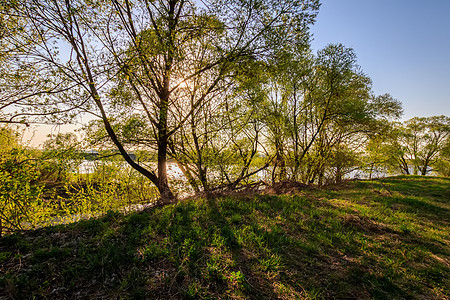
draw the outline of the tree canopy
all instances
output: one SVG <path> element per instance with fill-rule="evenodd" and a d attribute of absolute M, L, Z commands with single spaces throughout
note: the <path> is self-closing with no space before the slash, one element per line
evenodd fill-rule
<path fill-rule="evenodd" d="M 236 187 L 264 179 L 274 183 L 289 180 L 320 184 L 340 181 L 357 166 L 366 165 L 372 169 L 382 161 L 393 166 L 395 161 L 407 171 L 413 163 L 415 172 L 428 173 L 431 165 L 445 170 L 442 158 L 448 141 L 445 117 L 412 120 L 403 127 L 389 125 L 403 113 L 401 103 L 388 94 L 374 95 L 370 77 L 358 66 L 354 50 L 341 44 L 331 44 L 315 53 L 311 51 L 309 27 L 314 23 L 320 4 L 317 0 L 249 1 L 209 1 L 163 0 L 62 1 L 20 0 L 3 3 L 0 26 L 4 30 L 0 38 L 2 46 L 0 80 L 2 102 L 0 120 L 4 123 L 68 123 L 83 115 L 90 115 L 91 122 L 83 125 L 93 148 L 116 149 L 130 166 L 155 185 L 163 202 L 175 201 L 176 197 L 172 190 L 167 168 L 168 160 L 174 161 L 194 191 L 207 192 Z M 56 151 L 59 141 L 74 138 L 68 135 L 59 137 L 45 145 L 48 151 Z M 147 161 L 137 160 L 129 154 L 133 151 L 147 152 Z M 414 150 L 409 149 L 412 139 L 419 144 L 413 146 Z M 388 134 L 390 126 L 397 127 Z"/>

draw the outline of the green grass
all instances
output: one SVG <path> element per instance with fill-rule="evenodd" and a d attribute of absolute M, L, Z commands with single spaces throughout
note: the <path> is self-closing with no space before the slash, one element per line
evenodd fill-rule
<path fill-rule="evenodd" d="M 450 209 L 450 179 L 413 176 L 401 176 L 380 180 L 352 182 L 329 188 L 305 190 L 291 195 L 261 195 L 192 200 L 125 216 L 112 212 L 102 218 L 68 225 L 51 227 L 0 238 L 0 298 L 96 298 L 227 299 L 328 299 L 332 298 L 371 299 L 444 299 L 449 297 L 450 260 L 449 231 Z"/>

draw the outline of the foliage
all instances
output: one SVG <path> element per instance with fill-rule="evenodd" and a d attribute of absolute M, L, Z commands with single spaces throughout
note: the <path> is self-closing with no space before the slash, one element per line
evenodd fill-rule
<path fill-rule="evenodd" d="M 353 49 L 338 44 L 328 46 L 321 50 L 314 56 L 296 52 L 297 48 L 285 50 L 281 58 L 277 58 L 271 66 L 278 66 L 267 69 L 268 81 L 263 84 L 266 90 L 265 111 L 263 121 L 267 129 L 267 139 L 264 143 L 270 147 L 275 158 L 272 173 L 272 182 L 294 179 L 307 183 L 323 184 L 327 182 L 340 181 L 346 173 L 357 166 L 361 152 L 356 150 L 364 145 L 371 135 L 381 132 L 387 119 L 399 117 L 402 111 L 400 103 L 389 95 L 374 96 L 371 90 L 371 80 L 363 74 L 356 62 L 356 56 Z"/>
<path fill-rule="evenodd" d="M 32 153 L 19 144 L 20 133 L 12 127 L 0 127 L 0 237 L 3 232 L 11 232 L 15 230 L 27 228 L 36 226 L 40 221 L 48 216 L 50 212 L 43 206 L 42 191 L 42 186 L 36 183 L 40 175 L 39 163 Z"/>
<path fill-rule="evenodd" d="M 20 131 L 10 127 L 0 127 L 0 141 L 2 146 L 0 150 L 0 222 L 1 228 L 0 233 L 10 233 L 14 231 L 70 222 L 103 214 L 110 210 L 130 211 L 151 204 L 157 199 L 157 193 L 154 188 L 144 177 L 134 170 L 124 166 L 124 160 L 114 160 L 112 155 L 100 161 L 85 162 L 92 165 L 85 173 L 80 173 L 78 168 L 79 162 L 74 161 L 80 157 L 80 153 L 76 148 L 77 143 L 75 137 L 69 134 L 58 136 L 45 144 L 46 150 L 42 152 L 25 148 L 20 142 Z"/>
<path fill-rule="evenodd" d="M 450 177 L 450 139 L 448 139 L 446 143 L 442 146 L 440 153 L 439 159 L 436 162 L 435 167 L 435 171 L 442 176 Z"/>
<path fill-rule="evenodd" d="M 274 53 L 281 43 L 298 40 L 309 41 L 308 26 L 313 23 L 320 5 L 318 0 L 294 1 L 209 1 L 197 6 L 195 2 L 178 0 L 170 1 L 98 1 L 94 4 L 88 1 L 19 1 L 12 9 L 11 15 L 16 15 L 25 21 L 24 32 L 20 37 L 32 43 L 32 50 L 17 54 L 17 60 L 34 63 L 45 78 L 51 79 L 48 85 L 41 89 L 45 99 L 40 99 L 40 92 L 29 96 L 37 102 L 34 108 L 43 116 L 68 113 L 69 117 L 80 111 L 90 113 L 100 119 L 109 137 L 129 165 L 149 179 L 158 188 L 162 201 L 169 202 L 175 198 L 168 184 L 167 171 L 168 148 L 173 135 L 189 124 L 190 119 L 200 116 L 204 108 L 229 87 L 238 66 L 250 60 L 263 60 Z M 143 146 L 156 150 L 158 163 L 156 172 L 134 162 L 129 156 L 126 147 Z M 59 54 L 58 47 L 62 44 L 68 47 L 68 57 Z M 247 161 L 243 174 L 248 168 L 248 158 L 241 158 Z M 31 38 L 36 33 L 39 39 Z M 206 168 L 199 163 L 200 169 Z"/>
<path fill-rule="evenodd" d="M 70 173 L 78 172 L 78 168 L 81 162 L 82 156 L 80 145 L 76 136 L 74 133 L 60 133 L 54 136 L 49 136 L 48 140 L 43 143 L 43 155 L 47 158 L 47 162 L 44 168 L 46 173 L 45 179 L 47 180 L 54 175 L 53 181 L 62 182 L 67 180 Z"/>
<path fill-rule="evenodd" d="M 358 65 L 354 50 L 341 44 L 329 44 L 315 54 L 311 51 L 309 27 L 315 21 L 320 5 L 318 0 L 276 0 L 263 1 L 217 0 L 201 2 L 178 0 L 165 1 L 123 0 L 99 1 L 6 1 L 0 5 L 0 46 L 0 94 L 0 123 L 71 121 L 81 112 L 92 121 L 84 127 L 92 148 L 111 156 L 99 166 L 113 169 L 111 157 L 118 153 L 130 167 L 151 182 L 158 190 L 161 203 L 171 203 L 191 189 L 198 194 L 238 189 L 246 185 L 264 183 L 273 185 L 287 181 L 321 185 L 340 182 L 358 170 L 372 174 L 388 171 L 421 174 L 433 171 L 448 175 L 448 117 L 413 118 L 402 126 L 389 123 L 402 115 L 401 103 L 388 94 L 377 95 L 373 93 L 371 80 Z M 97 193 L 110 183 L 121 192 L 122 186 L 104 178 L 92 186 L 90 181 L 80 182 L 74 174 L 81 161 L 80 145 L 73 134 L 56 135 L 45 143 L 39 181 L 59 182 L 67 187 L 65 196 L 81 188 L 83 196 L 100 203 Z M 170 176 L 172 162 L 184 174 Z M 140 175 L 132 174 L 137 181 L 124 186 L 139 186 Z M 128 181 L 119 173 L 115 181 Z M 114 202 L 113 192 L 103 196 Z"/>
<path fill-rule="evenodd" d="M 416 117 L 406 121 L 402 124 L 398 124 L 390 135 L 390 146 L 387 150 L 393 162 L 402 173 L 407 174 L 411 173 L 425 175 L 436 169 L 437 172 L 443 172 L 440 174 L 445 174 L 446 162 L 448 158 L 446 150 L 450 139 L 450 118 L 442 115 L 424 118 Z"/>

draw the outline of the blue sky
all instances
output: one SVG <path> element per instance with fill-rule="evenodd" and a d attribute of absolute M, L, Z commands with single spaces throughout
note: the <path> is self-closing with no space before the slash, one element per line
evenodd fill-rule
<path fill-rule="evenodd" d="M 366 74 L 373 79 L 373 88 L 376 94 L 389 93 L 403 103 L 405 112 L 402 119 L 405 120 L 415 116 L 450 115 L 450 0 L 433 0 L 429 1 L 406 0 L 323 0 L 316 23 L 312 26 L 311 31 L 314 35 L 312 45 L 315 52 L 330 43 L 341 43 L 354 49 L 358 58 L 358 63 Z"/>
<path fill-rule="evenodd" d="M 402 119 L 405 120 L 415 116 L 450 115 L 450 0 L 432 0 L 428 1 L 418 0 L 321 0 L 322 5 L 320 9 L 316 24 L 312 26 L 311 30 L 314 35 L 312 47 L 316 51 L 331 43 L 341 43 L 354 49 L 358 57 L 358 62 L 364 71 L 373 81 L 373 89 L 376 94 L 389 93 L 403 103 L 405 113 Z M 61 132 L 73 131 L 73 124 L 60 127 L 40 126 L 33 139 L 31 132 L 37 128 L 28 129 L 27 138 L 32 140 L 31 144 L 38 145 L 44 140 L 47 134 Z"/>

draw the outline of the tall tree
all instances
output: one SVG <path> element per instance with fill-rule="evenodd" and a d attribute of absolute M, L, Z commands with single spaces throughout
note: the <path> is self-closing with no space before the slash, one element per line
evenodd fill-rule
<path fill-rule="evenodd" d="M 252 56 L 264 57 L 285 40 L 295 38 L 297 30 L 304 30 L 314 21 L 319 5 L 318 0 L 290 1 L 205 1 L 197 8 L 194 2 L 185 0 L 151 1 L 140 0 L 86 1 L 81 0 L 71 1 L 54 0 L 50 1 L 29 0 L 20 1 L 15 13 L 27 20 L 27 28 L 39 33 L 38 47 L 26 55 L 30 59 L 35 59 L 49 75 L 58 74 L 71 87 L 80 89 L 77 103 L 63 102 L 62 107 L 52 106 L 56 112 L 72 106 L 89 111 L 101 119 L 109 136 L 127 162 L 156 185 L 164 201 L 171 201 L 175 199 L 168 185 L 166 164 L 169 140 L 209 98 L 230 71 L 230 65 L 238 63 L 241 58 Z M 113 119 L 120 115 L 122 107 L 127 107 L 127 113 L 138 112 L 146 117 L 146 122 L 152 133 L 150 139 L 158 154 L 158 164 L 156 172 L 133 161 L 128 155 L 124 145 L 114 128 Z M 182 96 L 182 85 L 207 74 L 210 80 L 197 95 L 190 107 Z M 66 51 L 59 56 L 55 51 L 58 45 Z M 120 93 L 128 97 L 112 97 L 111 93 Z M 119 84 L 127 87 L 121 90 Z"/>
<path fill-rule="evenodd" d="M 381 122 L 388 117 L 397 117 L 401 112 L 401 106 L 398 101 L 387 95 L 375 97 L 371 90 L 371 80 L 363 74 L 356 62 L 356 56 L 353 49 L 339 45 L 330 45 L 319 51 L 316 57 L 296 55 L 286 51 L 284 57 L 284 70 L 274 72 L 268 86 L 268 110 L 267 125 L 269 138 L 277 157 L 273 167 L 280 170 L 278 174 L 274 174 L 273 179 L 283 180 L 288 175 L 295 179 L 300 178 L 305 182 L 323 182 L 325 173 L 335 173 L 334 179 L 340 180 L 343 174 L 342 163 L 351 157 L 349 150 L 356 149 L 363 144 L 368 133 L 377 131 Z M 287 165 L 291 165 L 291 171 L 287 171 Z M 329 165 L 333 160 L 335 165 Z"/>

